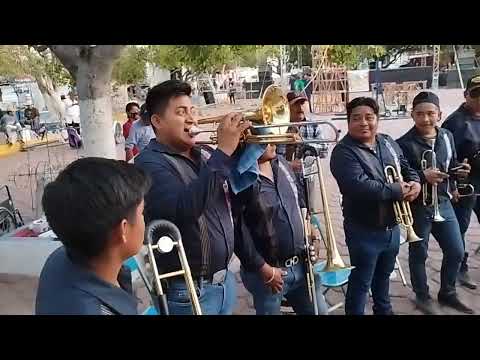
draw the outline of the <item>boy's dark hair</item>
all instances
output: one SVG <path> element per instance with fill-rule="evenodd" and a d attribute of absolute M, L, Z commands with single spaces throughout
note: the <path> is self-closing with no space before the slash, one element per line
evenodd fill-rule
<path fill-rule="evenodd" d="M 48 223 L 64 245 L 69 254 L 74 254 L 85 261 L 101 254 L 105 249 L 113 228 L 125 218 L 132 220 L 136 209 L 141 202 L 150 186 L 150 178 L 141 170 L 123 161 L 92 157 L 77 160 L 67 166 L 58 176 L 55 181 L 48 184 L 45 189 L 42 200 L 42 204 Z"/>
<path fill-rule="evenodd" d="M 358 97 L 349 102 L 346 106 L 347 114 L 347 122 L 349 122 L 353 109 L 359 106 L 367 106 L 371 108 L 378 117 L 379 113 L 379 107 L 377 103 L 373 98 L 365 97 Z"/>
<path fill-rule="evenodd" d="M 127 104 L 126 107 L 126 113 L 129 113 L 131 109 L 135 106 L 139 108 L 141 106 L 137 105 L 139 104 L 135 102 L 131 102 Z"/>
<path fill-rule="evenodd" d="M 146 100 L 146 109 L 150 115 L 156 114 L 163 114 L 171 98 L 174 98 L 180 96 L 191 96 L 192 91 L 191 87 L 187 82 L 176 80 L 167 80 L 157 85 L 150 89 L 147 95 Z"/>

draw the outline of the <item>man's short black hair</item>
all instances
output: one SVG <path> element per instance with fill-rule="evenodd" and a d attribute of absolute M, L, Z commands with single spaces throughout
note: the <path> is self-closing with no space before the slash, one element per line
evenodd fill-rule
<path fill-rule="evenodd" d="M 123 219 L 132 219 L 136 209 L 141 202 L 150 186 L 150 178 L 141 170 L 126 162 L 103 158 L 89 157 L 74 161 L 61 171 L 56 180 L 48 184 L 45 189 L 42 200 L 42 204 L 48 223 L 70 254 L 74 254 L 81 259 L 87 260 L 99 255 L 104 251 L 112 231 Z"/>
<path fill-rule="evenodd" d="M 191 96 L 192 91 L 191 87 L 187 82 L 176 80 L 167 80 L 157 85 L 150 89 L 147 95 L 146 100 L 146 109 L 150 115 L 157 114 L 163 114 L 171 98 L 174 98 L 180 96 Z"/>
<path fill-rule="evenodd" d="M 137 105 L 139 104 L 135 102 L 131 102 L 127 104 L 126 107 L 126 113 L 129 113 L 131 109 L 135 106 L 139 108 L 141 106 Z"/>
<path fill-rule="evenodd" d="M 347 114 L 347 122 L 349 122 L 353 109 L 359 106 L 367 106 L 371 108 L 378 117 L 379 113 L 379 107 L 375 99 L 367 97 L 358 97 L 349 102 L 346 106 Z"/>

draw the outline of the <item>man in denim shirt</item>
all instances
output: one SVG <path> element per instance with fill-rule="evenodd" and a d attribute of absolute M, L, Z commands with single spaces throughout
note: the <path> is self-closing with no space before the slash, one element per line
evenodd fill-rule
<path fill-rule="evenodd" d="M 142 104 L 140 111 L 140 119 L 133 122 L 129 130 L 129 135 L 125 142 L 126 158 L 127 163 L 135 154 L 133 149 L 137 149 L 137 153 L 139 153 L 149 144 L 150 140 L 155 138 L 155 134 L 151 125 L 150 121 L 150 117 L 146 109 L 146 105 Z"/>
<path fill-rule="evenodd" d="M 303 191 L 298 184 L 292 171 L 284 158 L 276 156 L 275 145 L 268 145 L 263 155 L 258 161 L 260 176 L 254 184 L 237 195 L 235 199 L 235 228 L 236 232 L 235 249 L 242 263 L 241 276 L 246 288 L 253 296 L 256 315 L 279 315 L 282 297 L 286 297 L 296 314 L 314 314 L 314 308 L 309 296 L 306 277 L 304 228 L 301 210 L 305 205 L 298 191 Z M 315 295 L 320 314 L 326 314 L 328 309 L 321 291 L 321 285 L 317 283 Z"/>
<path fill-rule="evenodd" d="M 146 105 L 156 136 L 135 160 L 135 165 L 144 170 L 151 175 L 153 182 L 151 189 L 147 195 L 145 208 L 147 220 L 165 219 L 174 222 L 181 231 L 186 254 L 198 293 L 203 314 L 231 314 L 235 303 L 236 287 L 234 275 L 227 269 L 233 254 L 234 242 L 233 223 L 230 202 L 229 186 L 227 180 L 233 165 L 232 155 L 239 143 L 241 135 L 251 124 L 247 122 L 241 122 L 242 116 L 238 114 L 227 114 L 217 129 L 218 145 L 216 150 L 201 148 L 195 145 L 197 139 L 188 132 L 197 122 L 192 112 L 191 89 L 190 84 L 177 80 L 168 80 L 150 89 L 146 99 Z M 170 314 L 193 314 L 184 278 L 178 277 L 167 281 L 167 297 Z M 178 271 L 181 267 L 176 252 L 163 255 L 156 254 L 161 271 Z"/>
<path fill-rule="evenodd" d="M 374 99 L 361 97 L 353 100 L 347 105 L 348 134 L 336 145 L 332 153 L 330 165 L 332 173 L 336 180 L 343 198 L 342 204 L 344 219 L 345 240 L 349 251 L 351 265 L 355 267 L 351 272 L 346 297 L 345 311 L 347 315 L 363 315 L 369 289 L 371 288 L 374 303 L 373 310 L 374 314 L 383 315 L 393 314 L 389 293 L 389 278 L 394 268 L 396 257 L 399 251 L 400 233 L 393 210 L 393 201 L 413 201 L 420 192 L 420 180 L 417 173 L 410 167 L 397 143 L 387 135 L 377 133 L 379 107 Z M 384 170 L 387 165 L 394 166 L 403 176 L 403 181 L 387 184 Z"/>

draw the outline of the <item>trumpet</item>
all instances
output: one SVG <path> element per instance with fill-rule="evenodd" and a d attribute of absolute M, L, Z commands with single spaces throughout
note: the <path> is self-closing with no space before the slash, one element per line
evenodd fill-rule
<path fill-rule="evenodd" d="M 284 124 L 278 124 L 254 126 L 247 130 L 241 139 L 241 143 L 256 144 L 300 144 L 317 143 L 330 144 L 337 143 L 341 131 L 328 121 L 304 121 L 302 122 L 295 122 Z M 331 139 L 303 139 L 298 133 L 272 134 L 273 130 L 285 127 L 297 127 L 304 126 L 308 124 L 328 127 L 333 130 L 334 134 Z M 217 130 L 205 130 L 195 126 L 192 126 L 188 132 L 191 138 L 203 133 L 216 133 Z M 213 134 L 208 141 L 197 141 L 196 144 L 217 144 L 218 142 L 217 136 Z"/>
<path fill-rule="evenodd" d="M 340 132 L 334 125 L 327 121 L 307 121 L 290 123 L 290 113 L 288 101 L 280 87 L 271 84 L 265 91 L 262 100 L 262 104 L 256 111 L 244 112 L 243 115 L 245 121 L 251 121 L 254 125 L 244 133 L 241 142 L 255 144 L 288 144 L 311 143 L 337 143 Z M 289 127 L 298 127 L 310 124 L 315 124 L 321 126 L 327 126 L 334 131 L 334 135 L 332 139 L 304 140 L 297 134 L 288 132 Z M 213 133 L 209 141 L 198 141 L 197 144 L 218 144 L 216 133 L 218 129 L 208 130 L 204 130 L 195 126 L 189 129 L 189 135 L 193 137 L 203 133 Z M 224 115 L 199 119 L 197 121 L 199 125 L 212 124 L 217 124 L 223 119 Z"/>
<path fill-rule="evenodd" d="M 431 202 L 428 202 L 428 198 L 429 192 L 428 193 L 429 185 L 427 181 L 426 183 L 422 185 L 422 190 L 423 202 L 424 206 L 432 206 L 434 211 L 433 218 L 433 222 L 442 222 L 446 220 L 440 215 L 438 199 L 438 184 L 431 184 Z M 422 153 L 421 165 L 421 169 L 425 171 L 428 167 L 427 156 L 429 153 L 431 156 L 431 167 L 437 171 L 436 154 L 434 150 L 434 143 L 432 149 L 426 150 Z"/>
<path fill-rule="evenodd" d="M 169 315 L 168 302 L 162 286 L 161 280 L 164 279 L 183 275 L 186 283 L 188 292 L 192 305 L 193 315 L 202 315 L 202 312 L 195 286 L 182 242 L 182 238 L 179 229 L 172 223 L 166 220 L 155 220 L 148 225 L 146 233 L 146 240 L 147 254 L 153 273 L 153 282 L 157 297 L 160 309 L 160 313 L 164 315 Z M 154 254 L 155 249 L 162 254 L 168 253 L 172 251 L 175 246 L 177 248 L 179 259 L 181 264 L 182 270 L 172 272 L 163 274 L 159 274 L 159 272 Z"/>
<path fill-rule="evenodd" d="M 393 208 L 397 223 L 403 226 L 406 230 L 407 234 L 406 238 L 406 242 L 415 242 L 423 240 L 416 235 L 413 228 L 413 216 L 411 211 L 410 204 L 406 201 L 393 201 Z M 400 182 L 403 180 L 401 174 L 395 167 L 389 165 L 384 168 L 384 171 L 388 184 L 392 184 L 396 182 Z"/>
<path fill-rule="evenodd" d="M 469 191 L 468 193 L 459 195 L 460 198 L 465 197 L 480 195 L 479 193 L 475 193 L 475 189 L 473 185 L 471 184 L 457 184 L 457 189 L 459 190 L 463 190 L 468 189 Z"/>
<path fill-rule="evenodd" d="M 393 201 L 393 211 L 398 224 L 403 226 L 407 232 L 406 242 L 414 242 L 424 240 L 421 238 L 419 238 L 413 229 L 413 218 L 412 211 L 410 208 L 410 204 L 406 201 Z M 390 165 L 386 165 L 384 170 L 387 181 L 388 184 L 392 184 L 403 180 L 400 172 L 394 167 Z"/>

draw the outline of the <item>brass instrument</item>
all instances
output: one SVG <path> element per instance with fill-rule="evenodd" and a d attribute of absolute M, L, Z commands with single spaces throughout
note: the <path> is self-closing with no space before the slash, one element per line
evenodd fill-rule
<path fill-rule="evenodd" d="M 334 143 L 338 142 L 339 132 L 337 128 L 327 121 L 318 121 L 290 122 L 290 113 L 288 101 L 280 87 L 271 84 L 265 91 L 260 108 L 253 112 L 247 112 L 243 113 L 244 119 L 250 121 L 254 124 L 244 135 L 240 142 L 255 144 L 291 144 L 314 143 Z M 332 139 L 304 140 L 298 134 L 286 132 L 289 127 L 297 127 L 310 124 L 315 124 L 328 126 L 336 132 Z M 211 124 L 217 124 L 223 119 L 224 115 L 198 119 L 198 125 Z M 189 135 L 194 136 L 204 133 L 216 133 L 217 129 L 209 130 L 204 130 L 195 126 L 189 130 Z M 213 134 L 209 141 L 198 141 L 197 144 L 217 144 L 217 136 Z"/>
<path fill-rule="evenodd" d="M 406 201 L 393 201 L 393 207 L 397 223 L 398 223 L 404 227 L 407 233 L 406 242 L 414 242 L 423 240 L 416 235 L 413 229 L 413 216 L 411 211 L 410 204 Z M 394 166 L 389 165 L 384 168 L 384 171 L 388 184 L 392 184 L 396 182 L 399 182 L 403 181 L 402 177 L 400 173 Z"/>
<path fill-rule="evenodd" d="M 438 184 L 431 184 L 431 202 L 428 202 L 429 188 L 428 181 L 422 185 L 423 206 L 432 206 L 434 211 L 433 218 L 433 222 L 442 222 L 446 220 L 440 215 L 438 199 Z M 432 145 L 432 149 L 426 150 L 422 153 L 421 168 L 423 171 L 429 168 L 427 158 L 428 154 L 432 155 L 431 156 L 431 165 L 430 167 L 437 171 L 436 154 L 434 150 L 434 142 Z"/>
<path fill-rule="evenodd" d="M 310 216 L 318 214 L 320 212 L 312 206 L 314 204 L 310 195 L 315 193 L 311 190 L 315 189 L 315 184 L 314 177 L 317 176 L 319 187 L 321 197 L 326 230 L 325 243 L 327 254 L 326 264 L 322 272 L 333 272 L 346 269 L 353 269 L 353 267 L 347 267 L 344 263 L 338 251 L 336 244 L 331 218 L 322 167 L 319 158 L 316 153 L 316 149 L 309 147 L 304 152 L 304 156 L 302 160 L 302 170 L 305 183 L 306 200 Z M 313 154 L 315 166 L 310 166 L 310 171 L 307 171 L 305 165 L 305 159 L 309 154 Z"/>
<path fill-rule="evenodd" d="M 202 311 L 200 305 L 198 297 L 184 249 L 180 232 L 178 228 L 172 223 L 166 220 L 154 220 L 148 226 L 146 232 L 146 238 L 147 254 L 153 273 L 153 283 L 159 301 L 160 311 L 163 315 L 169 315 L 168 305 L 166 296 L 163 290 L 161 280 L 167 278 L 184 275 L 184 276 L 191 302 L 194 315 L 202 315 Z M 163 274 L 159 274 L 157 265 L 154 254 L 154 249 L 163 254 L 168 253 L 172 251 L 174 247 L 176 247 L 181 265 L 182 270 L 172 272 Z"/>
<path fill-rule="evenodd" d="M 467 197 L 471 196 L 480 195 L 479 193 L 475 193 L 475 189 L 473 185 L 471 184 L 457 184 L 457 189 L 460 190 L 469 189 L 469 192 L 465 194 L 460 194 L 459 198 L 463 197 Z"/>

